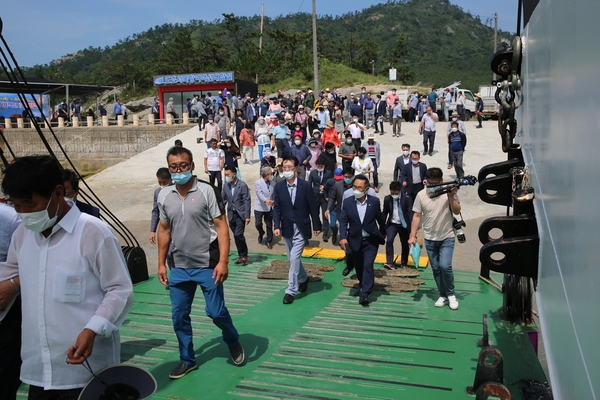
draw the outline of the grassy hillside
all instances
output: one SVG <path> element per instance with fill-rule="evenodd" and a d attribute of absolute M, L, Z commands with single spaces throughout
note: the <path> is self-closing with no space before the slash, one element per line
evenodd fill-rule
<path fill-rule="evenodd" d="M 239 76 L 253 81 L 257 73 L 262 87 L 267 91 L 277 87 L 298 87 L 312 85 L 312 54 L 310 14 L 298 13 L 271 19 L 266 17 L 262 52 L 258 48 L 259 16 L 248 17 L 223 14 L 223 19 L 210 22 L 194 20 L 186 24 L 165 24 L 121 40 L 109 48 L 88 48 L 45 65 L 37 65 L 29 69 L 28 74 L 57 81 L 93 84 L 127 85 L 128 89 L 147 93 L 152 87 L 151 75 L 165 73 L 179 73 L 229 69 L 237 71 Z M 388 68 L 395 67 L 399 70 L 401 83 L 410 84 L 421 81 L 440 87 L 461 79 L 463 86 L 474 90 L 491 79 L 489 60 L 493 50 L 493 30 L 477 18 L 446 0 L 400 0 L 372 6 L 361 11 L 347 14 L 338 17 L 322 16 L 318 17 L 320 66 L 322 86 L 352 86 L 359 79 L 368 83 L 387 83 Z M 510 37 L 509 33 L 501 32 L 499 37 Z M 371 76 L 374 66 L 376 77 Z"/>

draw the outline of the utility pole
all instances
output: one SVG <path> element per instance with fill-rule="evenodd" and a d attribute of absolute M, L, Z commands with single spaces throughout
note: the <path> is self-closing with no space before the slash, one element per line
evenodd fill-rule
<path fill-rule="evenodd" d="M 264 4 L 262 4 L 261 15 L 260 31 L 259 44 L 259 53 L 263 52 L 262 51 L 263 28 L 264 24 Z M 256 75 L 256 82 L 255 82 L 258 86 L 258 72 Z"/>
<path fill-rule="evenodd" d="M 320 92 L 319 85 L 319 81 L 318 58 L 317 34 L 316 19 L 316 0 L 312 0 L 312 18 L 313 40 L 313 63 L 314 85 L 314 92 L 317 97 Z"/>
<path fill-rule="evenodd" d="M 496 53 L 497 49 L 497 42 L 498 22 L 498 14 L 496 11 L 494 14 L 494 54 Z M 493 73 L 492 80 L 496 80 L 496 75 L 497 74 Z"/>
<path fill-rule="evenodd" d="M 372 67 L 372 75 L 375 76 L 375 61 L 373 60 L 371 61 Z"/>

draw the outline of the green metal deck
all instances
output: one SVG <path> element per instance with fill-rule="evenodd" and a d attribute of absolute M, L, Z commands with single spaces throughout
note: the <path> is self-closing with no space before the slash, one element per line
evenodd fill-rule
<path fill-rule="evenodd" d="M 455 271 L 456 292 L 461 305 L 458 311 L 433 306 L 438 296 L 430 269 L 421 269 L 421 278 L 426 281 L 418 292 L 398 293 L 374 292 L 369 307 L 363 307 L 349 293 L 353 291 L 341 285 L 343 263 L 319 259 L 319 263 L 334 263 L 337 270 L 325 273 L 322 281 L 311 283 L 307 292 L 298 296 L 292 305 L 282 305 L 286 281 L 257 279 L 257 270 L 272 260 L 284 258 L 251 253 L 249 266 L 231 266 L 229 278 L 225 284 L 226 302 L 245 349 L 247 361 L 243 367 L 234 366 L 218 330 L 204 313 L 204 301 L 199 289 L 191 312 L 199 369 L 178 380 L 170 380 L 167 375 L 179 363 L 177 342 L 171 326 L 169 294 L 155 277 L 135 287 L 135 304 L 121 330 L 123 362 L 144 367 L 154 375 L 159 385 L 154 399 L 265 399 L 270 398 L 303 399 L 451 399 L 475 398 L 466 393 L 465 388 L 473 383 L 479 348 L 476 341 L 482 337 L 482 314 L 488 313 L 490 338 L 503 355 L 505 384 L 511 391 L 513 399 L 522 399 L 518 384 L 519 379 L 546 379 L 525 331 L 536 328 L 510 325 L 499 320 L 497 311 L 502 303 L 502 295 L 478 279 L 476 273 Z"/>

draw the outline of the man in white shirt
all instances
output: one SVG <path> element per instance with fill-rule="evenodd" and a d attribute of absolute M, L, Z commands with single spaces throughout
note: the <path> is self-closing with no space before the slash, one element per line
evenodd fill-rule
<path fill-rule="evenodd" d="M 439 118 L 437 114 L 433 112 L 431 107 L 428 106 L 420 124 L 419 129 L 419 133 L 423 135 L 423 142 L 424 148 L 423 155 L 429 154 L 429 157 L 433 155 L 434 146 L 436 130 L 436 123 Z"/>
<path fill-rule="evenodd" d="M 412 209 L 414 213 L 408 242 L 410 246 L 417 242 L 416 233 L 422 221 L 424 236 L 424 243 L 428 253 L 431 267 L 440 296 L 435 303 L 435 307 L 442 307 L 448 303 L 451 310 L 458 310 L 459 304 L 455 295 L 455 289 L 452 265 L 452 260 L 455 241 L 455 235 L 453 229 L 453 215 L 459 215 L 462 209 L 457 196 L 458 188 L 454 188 L 448 193 L 433 198 L 429 198 L 428 187 L 418 193 Z M 443 176 L 442 169 L 433 167 L 426 171 L 427 185 L 441 184 Z"/>
<path fill-rule="evenodd" d="M 223 191 L 222 190 L 222 170 L 224 166 L 225 158 L 223 150 L 217 147 L 218 142 L 216 138 L 212 138 L 209 143 L 210 147 L 205 150 L 204 157 L 204 163 L 205 173 L 209 175 L 209 183 L 214 186 L 216 180 L 219 192 Z"/>
<path fill-rule="evenodd" d="M 120 363 L 120 343 L 118 329 L 127 315 L 133 301 L 133 290 L 131 281 L 119 242 L 108 225 L 97 218 L 81 213 L 73 203 L 65 201 L 61 167 L 51 156 L 32 156 L 18 158 L 6 168 L 1 190 L 9 196 L 23 223 L 13 235 L 6 262 L 0 267 L 0 283 L 12 279 L 13 293 L 20 288 L 21 293 L 23 320 L 21 381 L 30 385 L 28 398 L 76 398 L 92 375 L 84 368 L 69 364 L 81 364 L 87 359 L 95 372 Z"/>

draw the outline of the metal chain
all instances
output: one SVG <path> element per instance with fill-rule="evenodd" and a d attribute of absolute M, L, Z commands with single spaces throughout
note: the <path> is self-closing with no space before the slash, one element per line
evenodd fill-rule
<path fill-rule="evenodd" d="M 504 80 L 497 83 L 497 89 L 495 95 L 496 100 L 502 107 L 499 117 L 498 124 L 499 130 L 502 140 L 502 149 L 506 154 L 512 145 L 517 129 L 517 122 L 514 117 L 515 111 L 523 104 L 522 91 L 522 83 L 519 74 L 522 48 L 521 44 L 521 40 L 519 36 L 516 36 L 513 43 L 512 73 Z"/>

